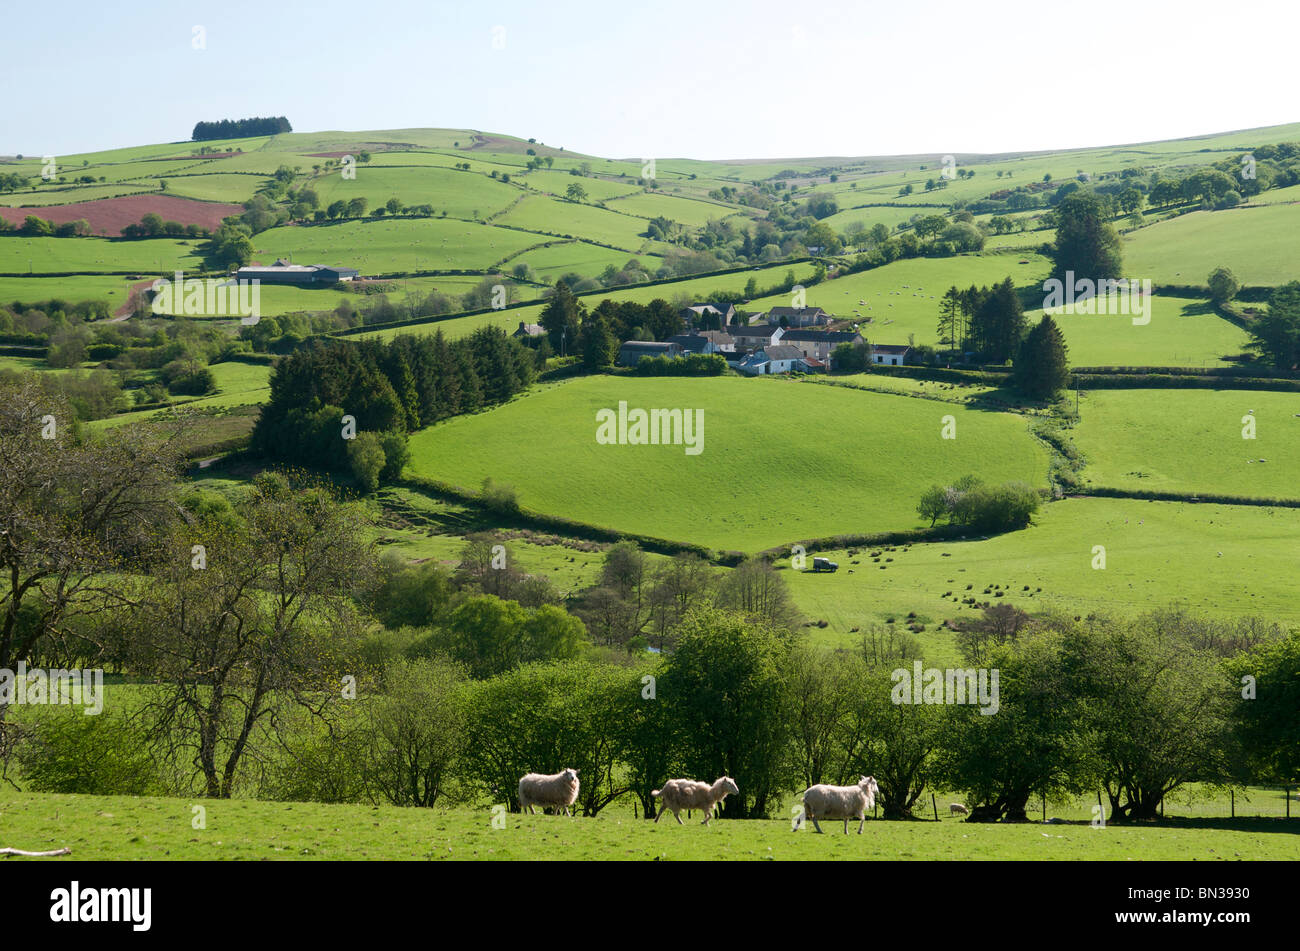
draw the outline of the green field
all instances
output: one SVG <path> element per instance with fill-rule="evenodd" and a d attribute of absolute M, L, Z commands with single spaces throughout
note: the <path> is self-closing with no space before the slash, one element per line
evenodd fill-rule
<path fill-rule="evenodd" d="M 539 195 L 530 195 L 497 219 L 496 223 L 546 234 L 582 237 L 626 251 L 639 252 L 649 241 L 644 235 L 648 226 L 646 219 L 618 213 L 591 205 L 571 202 Z"/>
<path fill-rule="evenodd" d="M 303 803 L 25 794 L 6 788 L 0 791 L 0 840 L 24 849 L 70 847 L 72 860 L 505 860 L 509 859 L 696 860 L 929 860 L 1014 859 L 1031 861 L 1295 859 L 1300 856 L 1300 819 L 1242 819 L 1230 825 L 1212 820 L 1171 821 L 1154 825 L 1092 827 L 1083 819 L 1051 827 L 1033 823 L 1003 825 L 973 824 L 945 817 L 938 822 L 888 822 L 869 819 L 862 835 L 842 835 L 840 823 L 823 823 L 826 835 L 791 830 L 791 820 L 716 820 L 707 828 L 695 820 L 680 826 L 669 818 L 659 823 L 633 818 L 630 809 L 607 808 L 597 818 L 504 814 L 504 828 L 494 828 L 491 808 L 425 809 Z M 192 805 L 202 803 L 206 828 L 194 829 Z"/>
<path fill-rule="evenodd" d="M 406 205 L 433 204 L 436 213 L 463 219 L 483 218 L 503 210 L 519 197 L 519 188 L 477 173 L 432 166 L 413 168 L 371 167 L 359 164 L 354 179 L 343 179 L 339 171 L 316 178 L 310 182 L 324 208 L 334 201 L 365 197 L 372 210 L 396 196 Z M 314 163 L 321 159 L 306 159 Z"/>
<path fill-rule="evenodd" d="M 1153 294 L 1149 301 L 1148 322 L 1134 325 L 1132 315 L 1053 314 L 1066 339 L 1070 365 L 1078 367 L 1110 366 L 1207 367 L 1225 366 L 1224 358 L 1240 355 L 1250 339 L 1244 330 L 1217 315 L 1208 301 Z M 1026 318 L 1031 326 L 1042 318 L 1042 310 L 1026 311 Z"/>
<path fill-rule="evenodd" d="M 1158 284 L 1205 285 L 1210 271 L 1219 266 L 1228 266 L 1242 284 L 1273 286 L 1300 279 L 1300 262 L 1296 237 L 1300 227 L 1300 206 L 1272 204 L 1259 207 L 1209 212 L 1197 211 L 1143 228 L 1125 237 L 1124 246 L 1124 268 L 1126 276 L 1151 280 Z"/>
<path fill-rule="evenodd" d="M 1295 565 L 1300 564 L 1300 509 L 1091 498 L 1057 501 L 1044 506 L 1029 529 L 988 538 L 900 546 L 874 563 L 865 547 L 856 556 L 842 550 L 826 554 L 841 565 L 836 574 L 783 571 L 797 604 L 811 620 L 827 620 L 830 627 L 813 635 L 823 642 L 847 646 L 860 639 L 850 629 L 895 618 L 900 625 L 911 611 L 928 627 L 919 637 L 928 652 L 956 659 L 950 636 L 935 629 L 943 620 L 973 616 L 979 609 L 958 603 L 964 596 L 994 603 L 1005 601 L 1035 614 L 1051 607 L 1077 614 L 1099 611 L 1128 617 L 1178 601 L 1195 613 L 1223 617 L 1254 615 L 1269 619 L 1300 621 L 1300 607 L 1294 596 Z M 1096 545 L 1106 548 L 1106 568 L 1092 568 Z"/>
<path fill-rule="evenodd" d="M 127 303 L 130 295 L 130 288 L 134 281 L 125 276 L 102 276 L 42 277 L 38 275 L 30 277 L 0 278 L 0 304 L 7 305 L 14 302 L 31 302 L 58 299 L 73 302 L 88 300 L 107 300 L 114 309 Z M 152 279 L 156 274 L 142 274 L 141 279 Z"/>
<path fill-rule="evenodd" d="M 1086 481 L 1101 486 L 1135 490 L 1217 493 L 1268 498 L 1300 498 L 1300 394 L 1231 390 L 1093 390 L 1081 398 L 1079 423 L 1075 431 L 1075 443 L 1087 458 Z M 1254 417 L 1254 438 L 1243 438 L 1248 414 Z"/>
<path fill-rule="evenodd" d="M 486 476 L 516 487 L 523 507 L 637 533 L 729 549 L 756 550 L 798 540 L 846 532 L 879 532 L 918 527 L 915 505 L 923 486 L 977 472 L 988 482 L 1016 480 L 1044 486 L 1047 456 L 1019 416 L 837 387 L 808 386 L 789 380 L 588 377 L 538 389 L 488 413 L 456 418 L 417 433 L 411 440 L 413 472 L 476 490 Z M 622 400 L 632 407 L 702 409 L 705 421 L 703 452 L 688 456 L 683 446 L 600 445 L 596 441 L 596 411 L 617 407 Z M 942 416 L 956 417 L 957 439 L 941 439 Z M 1000 449 L 994 457 L 986 449 L 995 441 Z"/>
<path fill-rule="evenodd" d="M 91 237 L 78 238 L 0 238 L 0 273 L 46 272 L 86 272 L 135 271 L 153 274 L 168 273 L 177 269 L 192 270 L 201 266 L 201 261 L 195 254 L 197 242 L 170 238 L 145 240 L 113 240 Z"/>
<path fill-rule="evenodd" d="M 311 227 L 288 226 L 271 229 L 255 237 L 255 260 L 270 265 L 277 258 L 291 255 L 296 264 L 314 263 L 344 265 L 357 268 L 363 276 L 398 272 L 461 269 L 486 270 L 498 261 L 512 256 L 546 239 L 531 234 L 453 219 L 413 219 L 352 221 Z"/>

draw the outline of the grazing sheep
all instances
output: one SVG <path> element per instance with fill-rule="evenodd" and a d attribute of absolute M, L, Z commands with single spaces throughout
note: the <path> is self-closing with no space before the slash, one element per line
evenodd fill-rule
<path fill-rule="evenodd" d="M 665 812 L 671 810 L 679 824 L 683 824 L 679 814 L 682 809 L 687 809 L 690 817 L 690 811 L 697 808 L 703 810 L 705 814 L 703 824 L 707 825 L 712 817 L 714 808 L 718 805 L 730 794 L 738 794 L 738 787 L 731 778 L 724 776 L 716 780 L 712 785 L 688 779 L 672 779 L 665 783 L 662 789 L 651 791 L 653 797 L 662 799 L 663 805 L 655 820 L 656 824 Z"/>
<path fill-rule="evenodd" d="M 803 795 L 803 813 L 795 822 L 796 831 L 802 824 L 804 817 L 811 819 L 818 833 L 822 833 L 818 818 L 842 818 L 844 822 L 844 831 L 847 835 L 848 818 L 860 818 L 858 834 L 862 833 L 865 822 L 865 812 L 874 807 L 878 786 L 873 777 L 862 776 L 856 786 L 836 786 L 821 784 L 810 787 Z"/>
<path fill-rule="evenodd" d="M 969 815 L 969 810 L 964 804 L 958 803 L 951 803 L 949 807 L 951 815 Z"/>
<path fill-rule="evenodd" d="M 567 815 L 571 815 L 569 808 L 576 801 L 579 790 L 578 770 L 570 768 L 552 775 L 530 773 L 522 777 L 519 782 L 518 793 L 520 812 L 535 813 L 534 806 L 551 807 Z"/>

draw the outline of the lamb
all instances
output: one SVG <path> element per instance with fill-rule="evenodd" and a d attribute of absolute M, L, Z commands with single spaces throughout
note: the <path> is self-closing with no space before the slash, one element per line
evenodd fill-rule
<path fill-rule="evenodd" d="M 965 805 L 960 803 L 951 803 L 949 807 L 951 815 L 969 815 L 969 810 Z"/>
<path fill-rule="evenodd" d="M 739 790 L 735 782 L 730 777 L 722 776 L 711 785 L 688 779 L 672 779 L 665 783 L 662 789 L 652 791 L 651 796 L 663 799 L 663 804 L 655 820 L 656 824 L 666 811 L 671 810 L 679 824 L 684 824 L 680 818 L 680 810 L 687 809 L 690 816 L 690 810 L 701 809 L 706 814 L 702 824 L 708 825 L 715 806 L 719 804 L 730 794 L 738 794 Z"/>
<path fill-rule="evenodd" d="M 874 807 L 878 786 L 873 777 L 863 775 L 856 786 L 836 786 L 821 784 L 810 787 L 803 795 L 803 813 L 797 818 L 794 826 L 796 831 L 800 828 L 805 817 L 811 819 L 818 833 L 822 832 L 817 818 L 843 818 L 846 835 L 848 819 L 855 817 L 860 819 L 858 834 L 862 833 L 865 822 L 865 812 Z"/>
<path fill-rule="evenodd" d="M 558 811 L 562 810 L 565 815 L 571 815 L 570 808 L 577 799 L 579 788 L 578 770 L 570 768 L 559 773 L 550 775 L 530 773 L 522 777 L 519 782 L 518 795 L 520 812 L 536 813 L 533 806 L 552 807 Z"/>

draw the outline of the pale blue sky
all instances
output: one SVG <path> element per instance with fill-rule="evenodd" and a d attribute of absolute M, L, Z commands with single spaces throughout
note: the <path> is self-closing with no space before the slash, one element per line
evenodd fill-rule
<path fill-rule="evenodd" d="M 14 4 L 4 11 L 5 59 L 0 65 L 0 154 L 57 154 L 186 139 L 197 120 L 286 114 L 297 131 L 456 126 L 536 138 L 552 145 L 603 156 L 726 158 L 1003 151 L 1124 143 L 1276 124 L 1298 120 L 1293 69 L 1298 7 L 1288 2 L 1223 3 L 1098 0 L 1085 4 L 1045 0 L 733 3 L 704 0 L 574 3 L 441 3 L 400 0 L 323 0 L 311 3 L 70 0 L 62 5 Z M 206 49 L 193 49 L 193 27 L 206 29 Z"/>

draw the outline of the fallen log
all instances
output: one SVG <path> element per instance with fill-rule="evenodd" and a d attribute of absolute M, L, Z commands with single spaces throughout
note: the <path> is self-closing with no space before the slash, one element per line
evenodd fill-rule
<path fill-rule="evenodd" d="M 47 851 L 29 851 L 13 848 L 0 848 L 0 855 L 10 855 L 26 857 L 47 857 L 65 855 L 72 853 L 70 848 L 65 847 L 60 849 Z"/>

